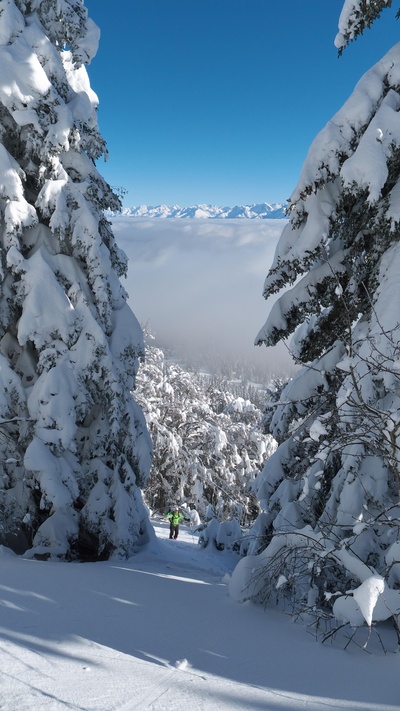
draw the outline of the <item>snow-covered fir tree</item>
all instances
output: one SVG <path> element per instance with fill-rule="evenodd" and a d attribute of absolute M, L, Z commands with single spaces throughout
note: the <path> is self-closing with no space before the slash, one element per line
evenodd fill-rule
<path fill-rule="evenodd" d="M 96 53 L 99 31 L 87 15 L 83 0 L 2 0 L 0 4 L 0 230 L 1 252 L 0 315 L 0 427 L 1 479 L 0 502 L 1 540 L 21 552 L 29 548 L 30 555 L 91 556 L 127 555 L 148 536 L 148 525 L 139 487 L 144 485 L 150 464 L 150 442 L 142 412 L 131 396 L 143 344 L 141 328 L 127 305 L 126 294 L 119 280 L 126 272 L 126 258 L 118 249 L 103 210 L 119 208 L 119 202 L 94 165 L 107 150 L 97 128 L 97 96 L 92 92 L 85 67 Z"/>
<path fill-rule="evenodd" d="M 148 344 L 145 361 L 138 375 L 136 396 L 144 411 L 153 443 L 153 463 L 145 493 L 145 497 L 151 509 L 162 513 L 172 505 L 177 503 L 196 507 L 202 519 L 214 515 L 221 519 L 233 517 L 244 523 L 249 523 L 258 512 L 257 501 L 249 488 L 276 445 L 271 435 L 262 433 L 261 427 L 262 413 L 260 404 L 265 395 L 249 386 L 236 384 L 236 392 L 232 392 L 235 386 L 220 376 L 206 376 L 188 371 L 168 358 L 162 349 Z"/>
<path fill-rule="evenodd" d="M 271 431 L 280 445 L 257 480 L 258 494 L 263 511 L 256 528 L 267 546 L 255 563 L 241 561 L 235 580 L 248 584 L 247 595 L 256 599 L 277 598 L 290 601 L 296 610 L 308 610 L 355 625 L 391 618 L 396 625 L 400 607 L 400 347 L 400 43 L 362 77 L 348 101 L 319 134 L 311 146 L 297 186 L 290 199 L 290 221 L 283 232 L 265 286 L 265 297 L 282 291 L 256 341 L 272 345 L 294 333 L 290 345 L 301 368 L 282 391 L 271 422 Z M 348 0 L 343 6 L 336 43 L 339 50 L 369 26 L 389 2 L 367 2 Z"/>

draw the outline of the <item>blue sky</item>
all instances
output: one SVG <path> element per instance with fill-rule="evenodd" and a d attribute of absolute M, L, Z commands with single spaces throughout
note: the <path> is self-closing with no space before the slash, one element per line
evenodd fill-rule
<path fill-rule="evenodd" d="M 99 97 L 99 125 L 110 152 L 109 162 L 98 167 L 111 186 L 127 189 L 124 206 L 144 204 L 192 205 L 199 203 L 230 205 L 285 201 L 295 187 L 308 149 L 316 134 L 342 105 L 363 73 L 377 61 L 400 39 L 400 22 L 395 20 L 396 7 L 384 10 L 381 19 L 339 57 L 333 44 L 343 0 L 114 0 L 85 0 L 89 14 L 102 30 L 99 52 L 88 69 L 92 87 Z"/>

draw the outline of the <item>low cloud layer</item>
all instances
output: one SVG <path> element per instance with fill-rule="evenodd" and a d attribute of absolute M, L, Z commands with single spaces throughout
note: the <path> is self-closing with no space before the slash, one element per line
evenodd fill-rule
<path fill-rule="evenodd" d="M 284 346 L 274 348 L 254 347 L 254 339 L 266 320 L 270 305 L 263 299 L 262 292 L 264 279 L 271 264 L 277 242 L 286 220 L 223 221 L 159 219 L 155 220 L 116 216 L 113 220 L 113 228 L 119 245 L 129 257 L 128 279 L 126 284 L 130 305 L 141 323 L 149 323 L 159 342 L 171 347 L 178 353 L 199 363 L 204 358 L 208 366 L 213 359 L 217 362 L 240 363 L 266 375 L 288 373 L 293 366 Z"/>

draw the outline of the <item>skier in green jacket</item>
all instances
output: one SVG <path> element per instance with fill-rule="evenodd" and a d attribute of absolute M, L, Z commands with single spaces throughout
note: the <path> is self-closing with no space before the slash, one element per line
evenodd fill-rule
<path fill-rule="evenodd" d="M 179 530 L 179 524 L 181 520 L 184 520 L 184 516 L 179 512 L 179 508 L 176 507 L 166 515 L 166 518 L 170 520 L 170 533 L 169 538 L 175 540 L 178 538 Z"/>

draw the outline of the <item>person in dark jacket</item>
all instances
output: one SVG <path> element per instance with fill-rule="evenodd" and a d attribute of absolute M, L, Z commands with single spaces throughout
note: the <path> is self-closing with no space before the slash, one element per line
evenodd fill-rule
<path fill-rule="evenodd" d="M 169 538 L 175 540 L 178 538 L 179 530 L 179 524 L 181 520 L 184 520 L 184 516 L 179 512 L 179 508 L 176 507 L 165 516 L 170 522 L 170 533 Z"/>

